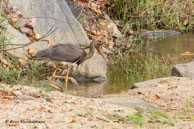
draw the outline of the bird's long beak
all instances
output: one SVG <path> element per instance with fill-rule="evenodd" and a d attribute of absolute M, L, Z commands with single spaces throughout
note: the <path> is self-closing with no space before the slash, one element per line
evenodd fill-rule
<path fill-rule="evenodd" d="M 108 60 L 107 59 L 104 55 L 102 51 L 102 47 L 101 49 L 102 46 L 100 44 L 97 48 L 96 46 L 97 51 L 99 52 L 102 57 L 106 62 L 108 65 Z"/>

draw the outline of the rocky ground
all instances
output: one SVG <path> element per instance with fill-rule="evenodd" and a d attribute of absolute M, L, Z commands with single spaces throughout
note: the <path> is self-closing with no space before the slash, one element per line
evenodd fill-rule
<path fill-rule="evenodd" d="M 41 89 L 28 86 L 14 85 L 16 86 L 9 86 L 1 85 L 0 96 L 0 128 L 20 128 L 24 129 L 37 128 L 56 128 L 60 129 L 71 128 L 81 128 L 85 129 L 92 128 L 102 129 L 125 128 L 129 129 L 140 128 L 153 128 L 192 129 L 194 126 L 194 78 L 183 78 L 173 77 L 158 84 L 147 87 L 133 89 L 127 92 L 114 95 L 109 95 L 102 98 L 86 98 L 74 96 L 56 91 L 48 92 L 41 91 Z M 142 100 L 156 108 L 148 111 L 140 106 L 132 107 L 126 104 L 131 100 L 135 100 L 137 99 Z M 122 104 L 117 101 L 112 102 L 104 100 L 117 99 L 122 98 Z"/>

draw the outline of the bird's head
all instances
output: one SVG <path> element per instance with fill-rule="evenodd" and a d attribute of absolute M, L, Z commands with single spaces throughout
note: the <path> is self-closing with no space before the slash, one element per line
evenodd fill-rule
<path fill-rule="evenodd" d="M 108 62 L 108 61 L 106 57 L 104 55 L 102 49 L 102 43 L 97 40 L 95 40 L 91 43 L 93 43 L 96 49 L 102 57 L 106 62 L 107 64 Z"/>

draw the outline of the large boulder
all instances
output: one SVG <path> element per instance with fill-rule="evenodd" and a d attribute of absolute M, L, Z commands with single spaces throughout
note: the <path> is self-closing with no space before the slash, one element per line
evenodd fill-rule
<path fill-rule="evenodd" d="M 185 77 L 194 77 L 194 68 L 193 70 L 194 66 L 194 61 L 189 63 L 183 64 L 179 64 L 175 65 L 173 69 L 172 70 L 172 76 Z"/>
<path fill-rule="evenodd" d="M 89 40 L 86 34 L 80 24 L 74 17 L 65 0 L 9 0 L 9 4 L 12 6 L 16 6 L 22 13 L 25 17 L 37 17 L 37 24 L 35 28 L 41 36 L 48 32 L 50 28 L 54 25 L 58 29 L 47 38 L 53 40 L 57 43 L 69 43 L 77 45 L 85 45 L 89 44 Z M 40 44 L 35 46 L 33 46 L 37 49 L 44 48 L 44 45 Z"/>

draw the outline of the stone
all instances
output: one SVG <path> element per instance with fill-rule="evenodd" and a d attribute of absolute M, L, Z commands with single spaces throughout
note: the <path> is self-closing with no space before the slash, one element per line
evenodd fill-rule
<path fill-rule="evenodd" d="M 76 45 L 87 45 L 89 44 L 89 40 L 85 32 L 80 24 L 75 18 L 72 13 L 65 0 L 10 0 L 9 3 L 11 6 L 15 6 L 16 7 L 21 11 L 25 18 L 26 17 L 36 17 L 37 19 L 37 25 L 35 26 L 35 30 L 37 30 L 40 35 L 41 36 L 47 33 L 52 26 L 53 26 L 54 24 L 57 29 L 54 33 L 47 37 L 48 40 L 54 40 L 55 43 L 70 43 Z M 46 46 L 41 43 L 34 46 L 33 46 L 36 50 L 42 48 L 46 48 L 44 47 Z"/>
<path fill-rule="evenodd" d="M 193 79 L 194 75 L 194 68 L 193 70 L 194 66 L 194 61 L 192 62 L 191 62 L 184 64 L 179 64 L 175 65 L 173 69 L 172 70 L 172 76 L 183 77 L 192 77 Z"/>
<path fill-rule="evenodd" d="M 78 76 L 86 76 L 88 78 L 92 78 L 105 77 L 106 79 L 107 65 L 105 61 L 101 56 L 102 55 L 100 55 L 95 52 L 95 53 L 92 58 L 89 59 L 82 63 L 82 64 L 78 66 L 75 66 L 71 69 L 73 69 L 72 74 Z"/>
<path fill-rule="evenodd" d="M 133 86 L 133 88 L 139 88 L 146 87 L 158 84 L 163 81 L 170 79 L 172 77 L 167 77 L 165 78 L 159 78 L 146 81 L 137 83 L 136 82 Z"/>
<path fill-rule="evenodd" d="M 146 39 L 151 39 L 164 38 L 170 36 L 174 36 L 182 34 L 181 33 L 177 31 L 171 30 L 157 30 L 153 31 L 149 31 L 143 32 L 140 33 L 140 37 Z"/>
<path fill-rule="evenodd" d="M 112 35 L 111 36 L 117 37 L 116 38 L 120 39 L 122 36 L 121 32 L 119 30 L 116 25 L 111 19 L 108 15 L 105 15 L 105 19 L 99 19 L 99 22 L 101 26 L 102 31 L 108 32 Z"/>
<path fill-rule="evenodd" d="M 112 98 L 109 98 L 101 99 L 102 102 L 114 104 L 123 106 L 128 107 L 130 107 L 136 109 L 140 109 L 145 112 L 154 112 L 158 110 L 156 107 L 142 100 L 138 99 L 131 98 L 127 97 L 116 97 Z"/>

